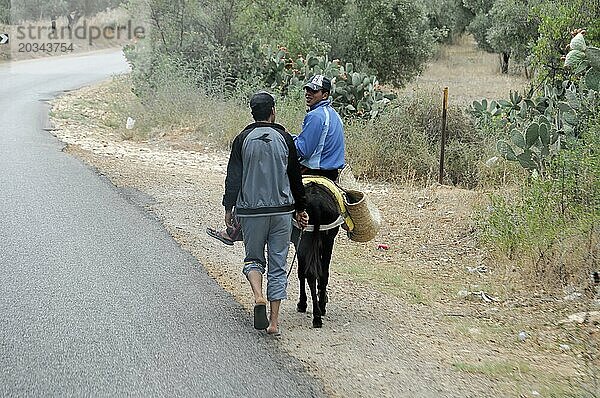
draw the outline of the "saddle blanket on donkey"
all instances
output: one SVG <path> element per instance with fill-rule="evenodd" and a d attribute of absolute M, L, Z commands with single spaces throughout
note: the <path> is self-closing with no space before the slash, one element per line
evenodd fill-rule
<path fill-rule="evenodd" d="M 376 235 L 380 227 L 380 216 L 378 210 L 370 204 L 364 192 L 357 190 L 342 187 L 326 177 L 307 175 L 303 177 L 303 182 L 305 186 L 310 183 L 315 183 L 320 185 L 326 189 L 338 205 L 339 216 L 337 220 L 332 223 L 320 226 L 319 230 L 328 230 L 340 226 L 347 231 L 347 234 L 350 239 L 357 242 L 366 242 L 372 240 Z M 311 224 L 304 231 L 311 232 L 314 230 Z M 293 220 L 294 226 L 298 228 L 297 221 Z"/>

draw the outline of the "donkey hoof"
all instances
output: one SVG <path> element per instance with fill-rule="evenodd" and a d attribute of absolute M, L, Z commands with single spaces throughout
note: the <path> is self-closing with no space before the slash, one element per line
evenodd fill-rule
<path fill-rule="evenodd" d="M 297 312 L 304 313 L 305 313 L 307 308 L 307 305 L 308 304 L 299 302 L 297 305 Z"/>
<path fill-rule="evenodd" d="M 314 318 L 312 322 L 313 328 L 322 328 L 322 319 L 320 318 Z"/>

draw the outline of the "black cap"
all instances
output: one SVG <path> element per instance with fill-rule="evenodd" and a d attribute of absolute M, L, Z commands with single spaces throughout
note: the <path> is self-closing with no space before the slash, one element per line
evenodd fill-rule
<path fill-rule="evenodd" d="M 308 88 L 314 91 L 322 90 L 329 92 L 331 88 L 331 80 L 323 75 L 313 75 L 309 80 L 304 86 L 304 88 Z"/>
<path fill-rule="evenodd" d="M 267 108 L 269 109 L 275 106 L 275 99 L 273 95 L 266 91 L 260 91 L 252 96 L 250 103 L 250 108 L 253 110 L 260 108 L 262 109 Z"/>

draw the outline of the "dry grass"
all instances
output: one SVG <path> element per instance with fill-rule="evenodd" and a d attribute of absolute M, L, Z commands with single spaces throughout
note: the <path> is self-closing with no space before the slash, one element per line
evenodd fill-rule
<path fill-rule="evenodd" d="M 437 57 L 416 80 L 403 89 L 402 93 L 406 95 L 414 91 L 423 91 L 427 92 L 436 91 L 440 93 L 440 104 L 442 100 L 442 94 L 444 87 L 449 87 L 449 103 L 464 106 L 472 103 L 472 101 L 487 98 L 495 99 L 507 97 L 511 90 L 515 91 L 524 87 L 528 84 L 528 80 L 516 74 L 501 75 L 500 71 L 498 55 L 487 53 L 478 49 L 472 37 L 466 35 L 457 44 L 441 47 Z"/>

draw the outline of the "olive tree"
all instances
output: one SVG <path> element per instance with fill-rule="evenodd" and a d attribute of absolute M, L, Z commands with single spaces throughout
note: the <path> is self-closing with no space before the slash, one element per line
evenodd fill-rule
<path fill-rule="evenodd" d="M 508 73 L 509 62 L 511 58 L 517 61 L 524 61 L 538 36 L 538 21 L 532 13 L 532 2 L 525 0 L 464 0 L 464 5 L 476 15 L 467 30 L 473 35 L 479 47 L 486 51 L 500 54 L 501 68 L 502 73 Z"/>
<path fill-rule="evenodd" d="M 471 1 L 463 0 L 466 7 L 475 15 L 467 28 L 467 31 L 472 34 L 479 48 L 480 48 L 488 52 L 494 52 L 494 50 L 487 39 L 487 34 L 488 30 L 491 25 L 491 21 L 489 13 L 493 5 L 493 1 L 489 0 L 482 0 L 478 1 L 470 0 Z"/>
<path fill-rule="evenodd" d="M 424 4 L 410 0 L 376 0 L 367 2 L 363 1 L 349 2 L 346 7 L 346 12 L 348 16 L 346 35 L 346 47 L 333 54 L 344 60 L 351 60 L 366 67 L 378 75 L 381 81 L 399 86 L 404 85 L 423 70 L 425 64 L 432 54 L 435 47 L 435 38 L 427 19 Z"/>
<path fill-rule="evenodd" d="M 464 6 L 462 0 L 426 0 L 425 2 L 430 28 L 437 33 L 439 42 L 451 43 L 466 31 L 466 29 L 473 19 L 474 13 L 468 8 Z"/>
<path fill-rule="evenodd" d="M 494 52 L 501 54 L 501 59 L 502 73 L 507 73 L 509 60 L 511 58 L 520 62 L 524 61 L 538 38 L 538 22 L 534 15 L 531 14 L 531 8 L 527 1 L 519 0 L 498 0 L 494 4 L 489 13 L 491 23 L 487 31 L 487 40 Z"/>

